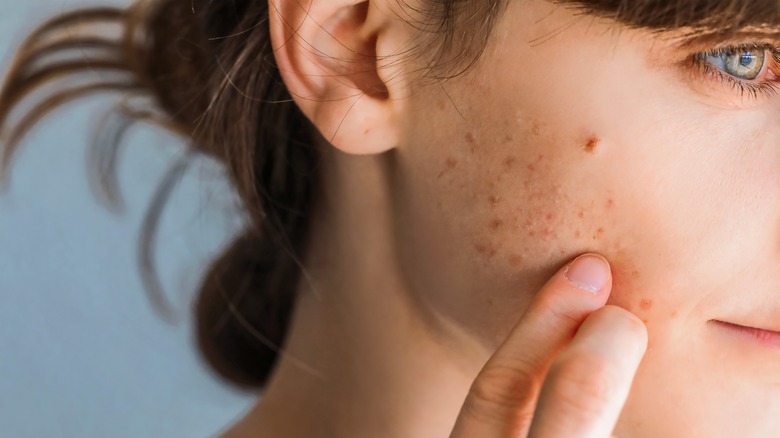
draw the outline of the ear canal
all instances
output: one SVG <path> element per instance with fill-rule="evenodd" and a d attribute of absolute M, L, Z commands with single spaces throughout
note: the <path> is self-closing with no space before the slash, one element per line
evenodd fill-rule
<path fill-rule="evenodd" d="M 378 62 L 376 50 L 377 36 L 366 37 L 361 31 L 368 17 L 368 0 L 357 4 L 343 7 L 331 17 L 322 27 L 322 33 L 313 44 L 316 52 L 316 56 L 320 57 L 320 63 L 329 74 L 339 79 L 339 82 L 373 98 L 385 99 L 389 96 L 388 90 L 377 71 Z"/>

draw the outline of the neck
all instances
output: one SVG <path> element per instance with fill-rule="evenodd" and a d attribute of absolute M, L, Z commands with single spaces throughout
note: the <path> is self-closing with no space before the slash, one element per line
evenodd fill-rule
<path fill-rule="evenodd" d="M 458 341 L 442 339 L 407 289 L 393 248 L 392 205 L 387 167 L 388 157 L 354 157 L 327 151 L 322 164 L 324 188 L 318 197 L 311 243 L 293 317 L 283 353 L 259 402 L 225 437 L 254 436 L 385 436 L 424 437 L 447 436 L 451 430 L 469 387 L 482 363 L 452 346 Z"/>

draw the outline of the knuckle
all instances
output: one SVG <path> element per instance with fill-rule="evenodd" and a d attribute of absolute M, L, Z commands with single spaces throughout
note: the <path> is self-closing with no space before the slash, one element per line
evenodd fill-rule
<path fill-rule="evenodd" d="M 532 417 L 537 395 L 541 386 L 541 378 L 520 368 L 501 366 L 489 366 L 482 371 L 471 386 L 466 405 L 470 415 L 481 419 L 493 421 L 512 421 L 516 423 L 530 423 Z"/>
<path fill-rule="evenodd" d="M 565 413 L 566 417 L 576 421 L 585 421 L 601 414 L 607 409 L 615 392 L 618 374 L 616 368 L 607 360 L 594 354 L 581 354 L 568 360 L 554 365 L 550 372 L 551 386 L 551 397 L 560 410 Z"/>

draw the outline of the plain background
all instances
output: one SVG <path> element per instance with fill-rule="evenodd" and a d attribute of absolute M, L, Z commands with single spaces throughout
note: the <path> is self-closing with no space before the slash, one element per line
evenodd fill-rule
<path fill-rule="evenodd" d="M 157 316 L 142 287 L 136 261 L 139 232 L 146 206 L 169 165 L 181 150 L 180 140 L 150 128 L 133 128 L 123 149 L 118 176 L 126 208 L 117 215 L 100 204 L 88 185 L 85 155 L 95 122 L 111 107 L 111 95 L 89 99 L 53 113 L 25 140 L 13 163 L 9 188 L 0 193 L 0 437 L 210 437 L 240 416 L 257 396 L 238 392 L 219 382 L 199 360 L 193 345 L 189 308 L 194 289 L 207 264 L 240 226 L 232 193 L 225 184 L 217 167 L 204 160 L 193 162 L 166 205 L 156 250 L 157 264 L 166 293 L 175 306 L 180 323 L 170 325 Z M 40 20 L 84 2 L 71 0 L 0 0 L 0 71 L 5 72 L 16 44 Z M 92 4 L 121 3 L 117 0 L 93 0 Z"/>

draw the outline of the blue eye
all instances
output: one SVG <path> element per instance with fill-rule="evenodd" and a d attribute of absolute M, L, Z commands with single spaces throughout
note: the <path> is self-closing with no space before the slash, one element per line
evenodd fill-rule
<path fill-rule="evenodd" d="M 754 80 L 760 75 L 766 64 L 766 51 L 763 49 L 725 49 L 704 53 L 700 55 L 701 59 L 728 74 L 742 80 Z"/>

